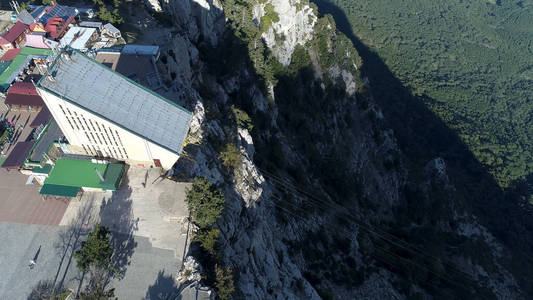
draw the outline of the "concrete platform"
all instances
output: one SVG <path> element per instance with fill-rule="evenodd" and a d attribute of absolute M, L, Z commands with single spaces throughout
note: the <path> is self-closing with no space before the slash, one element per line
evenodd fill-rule
<path fill-rule="evenodd" d="M 181 257 L 185 244 L 188 210 L 184 201 L 185 197 L 185 190 L 191 185 L 187 183 L 181 183 L 159 178 L 160 170 L 156 168 L 150 169 L 131 167 L 123 180 L 120 190 L 113 192 L 87 192 L 78 200 L 72 200 L 60 224 L 64 226 L 74 219 L 80 206 L 92 202 L 93 210 L 92 214 L 94 222 L 100 222 L 112 230 L 127 234 L 131 233 L 136 236 L 148 238 L 154 247 L 174 251 L 177 257 Z"/>

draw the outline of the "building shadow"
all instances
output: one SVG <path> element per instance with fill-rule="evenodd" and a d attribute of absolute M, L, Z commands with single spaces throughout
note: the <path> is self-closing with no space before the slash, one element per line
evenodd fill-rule
<path fill-rule="evenodd" d="M 133 234 L 136 229 L 136 222 L 133 218 L 132 203 L 131 195 L 132 191 L 129 185 L 127 174 L 124 177 L 120 188 L 112 193 L 111 197 L 107 199 L 103 198 L 101 204 L 99 214 L 101 224 L 107 227 L 111 234 L 111 241 L 114 251 L 111 260 L 111 267 L 116 277 L 121 279 L 125 276 L 127 268 L 131 262 L 131 258 L 137 245 Z"/>
<path fill-rule="evenodd" d="M 165 274 L 164 271 L 159 271 L 155 282 L 151 285 L 149 287 L 144 298 L 144 299 L 149 300 L 174 300 L 178 293 L 178 289 L 176 285 L 173 277 L 169 274 Z"/>

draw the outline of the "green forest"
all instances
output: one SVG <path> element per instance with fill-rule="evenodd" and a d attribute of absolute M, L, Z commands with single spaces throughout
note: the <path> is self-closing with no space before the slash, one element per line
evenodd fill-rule
<path fill-rule="evenodd" d="M 343 10 L 350 24 L 337 23 L 337 27 L 352 26 L 341 30 L 351 30 L 355 36 L 377 53 L 400 81 L 415 95 L 424 100 L 426 106 L 456 132 L 474 155 L 490 172 L 502 187 L 507 187 L 516 181 L 523 180 L 532 173 L 533 165 L 533 1 L 467 0 L 375 0 L 371 1 L 329 0 L 329 3 Z M 320 6 L 328 5 L 325 0 L 314 1 Z"/>

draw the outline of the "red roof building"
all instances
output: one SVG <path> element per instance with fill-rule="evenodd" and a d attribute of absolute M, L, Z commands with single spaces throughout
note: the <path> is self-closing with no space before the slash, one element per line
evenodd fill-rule
<path fill-rule="evenodd" d="M 4 53 L 4 55 L 0 58 L 0 62 L 8 62 L 13 61 L 16 56 L 21 52 L 22 48 L 18 48 L 16 49 L 11 49 Z"/>
<path fill-rule="evenodd" d="M 19 21 L 16 22 L 9 30 L 0 37 L 0 47 L 5 50 L 16 48 L 20 48 L 23 44 L 25 40 L 25 34 L 28 33 L 28 25 L 25 24 Z"/>
<path fill-rule="evenodd" d="M 22 107 L 30 107 L 36 108 L 44 106 L 44 102 L 37 92 L 35 87 L 33 83 L 29 82 L 17 82 L 10 87 L 7 92 L 7 96 L 5 100 L 5 104 L 13 106 Z"/>
<path fill-rule="evenodd" d="M 46 34 L 46 32 L 43 25 L 40 23 L 34 23 L 29 25 L 30 32 L 33 34 Z"/>
<path fill-rule="evenodd" d="M 75 17 L 71 17 L 65 21 L 62 18 L 58 17 L 51 17 L 47 22 L 45 26 L 45 31 L 52 37 L 56 39 L 59 39 L 67 30 L 69 24 L 73 22 L 74 18 Z"/>

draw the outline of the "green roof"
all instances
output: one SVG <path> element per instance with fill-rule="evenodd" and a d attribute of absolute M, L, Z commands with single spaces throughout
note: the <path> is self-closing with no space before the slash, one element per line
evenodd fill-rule
<path fill-rule="evenodd" d="M 19 54 L 20 55 L 27 55 L 46 56 L 52 56 L 54 53 L 54 51 L 49 49 L 45 49 L 28 47 L 24 47 Z"/>
<path fill-rule="evenodd" d="M 27 47 L 24 47 L 18 55 L 10 62 L 8 66 L 1 66 L 0 83 L 0 90 L 4 91 L 8 89 L 11 83 L 12 79 L 14 73 L 20 71 L 21 66 L 25 65 L 29 59 L 29 56 L 52 56 L 54 51 L 47 49 L 43 49 Z"/>
<path fill-rule="evenodd" d="M 0 62 L 0 73 L 3 73 L 5 69 L 7 69 L 11 63 L 12 62 Z"/>
<path fill-rule="evenodd" d="M 62 158 L 57 160 L 53 169 L 43 184 L 81 188 L 79 187 L 92 188 L 101 188 L 107 190 L 116 190 L 120 184 L 124 171 L 124 165 L 111 163 L 103 164 L 94 163 L 88 160 Z M 104 178 L 102 182 L 95 170 L 96 168 Z"/>
<path fill-rule="evenodd" d="M 73 187 L 58 185 L 51 184 L 47 184 L 45 183 L 41 189 L 39 194 L 48 195 L 58 196 L 71 197 L 76 197 L 77 194 L 79 190 L 79 187 Z"/>
<path fill-rule="evenodd" d="M 52 167 L 50 164 L 46 164 L 42 167 L 35 167 L 32 169 L 32 173 L 45 174 L 49 174 Z"/>
<path fill-rule="evenodd" d="M 97 164 L 87 160 L 83 160 L 62 158 L 57 160 L 53 169 L 44 183 L 47 184 L 52 184 L 77 187 L 101 188 L 100 179 L 95 170 L 95 168 L 99 170 L 101 174 L 105 174 L 106 164 Z"/>
<path fill-rule="evenodd" d="M 124 165 L 120 164 L 108 164 L 104 175 L 104 179 L 101 183 L 102 188 L 109 190 L 114 190 L 118 189 L 119 186 L 124 172 Z"/>

